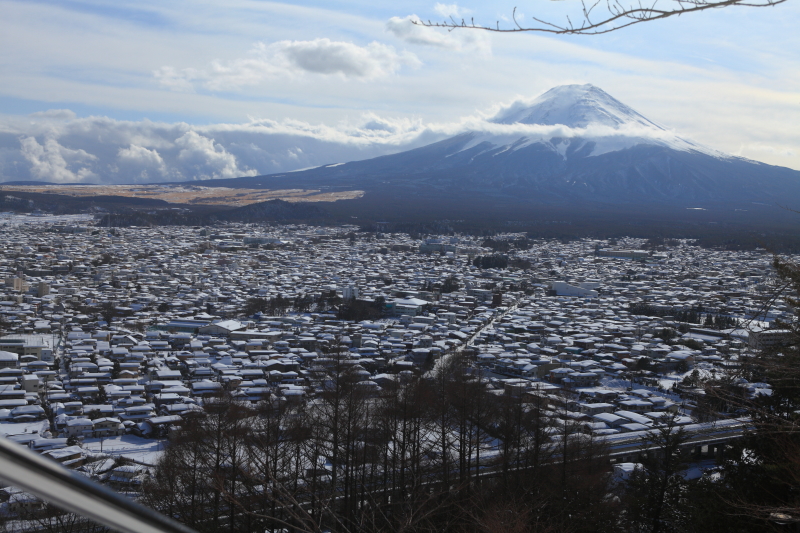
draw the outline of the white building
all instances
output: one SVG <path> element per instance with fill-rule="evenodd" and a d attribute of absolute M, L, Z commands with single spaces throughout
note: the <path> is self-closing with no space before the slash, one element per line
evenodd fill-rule
<path fill-rule="evenodd" d="M 558 281 L 551 282 L 551 289 L 559 296 L 568 296 L 590 298 L 594 298 L 598 297 L 598 292 L 594 290 L 568 284 L 569 283 Z"/>

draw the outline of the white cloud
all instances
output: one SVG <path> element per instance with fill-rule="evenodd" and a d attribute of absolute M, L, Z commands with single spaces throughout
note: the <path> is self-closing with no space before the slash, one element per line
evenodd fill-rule
<path fill-rule="evenodd" d="M 201 73 L 188 69 L 190 79 L 200 79 L 207 90 L 216 91 L 236 90 L 244 86 L 257 85 L 267 80 L 274 79 L 283 74 L 290 74 L 283 65 L 278 66 L 268 58 L 250 57 L 237 59 L 228 63 L 217 61 L 212 62 L 210 68 Z"/>
<path fill-rule="evenodd" d="M 450 4 L 435 3 L 434 9 L 438 15 L 446 18 L 450 18 L 459 19 L 466 16 L 471 10 L 461 7 L 459 7 L 456 3 Z"/>
<path fill-rule="evenodd" d="M 240 170 L 237 165 L 236 157 L 212 139 L 203 136 L 194 131 L 188 131 L 174 142 L 180 149 L 178 159 L 194 171 L 190 179 L 231 178 L 242 176 L 257 176 L 257 171 L 253 169 Z"/>
<path fill-rule="evenodd" d="M 360 46 L 347 42 L 321 38 L 308 41 L 281 41 L 270 44 L 258 43 L 249 51 L 248 56 L 230 61 L 214 61 L 205 69 L 188 68 L 179 70 L 171 66 L 165 66 L 155 71 L 154 75 L 161 85 L 173 90 L 191 91 L 198 82 L 209 91 L 235 90 L 245 86 L 256 85 L 285 76 L 294 77 L 307 73 L 353 79 L 370 80 L 394 74 L 404 66 L 416 68 L 422 64 L 415 54 L 405 51 L 398 52 L 394 47 L 374 41 L 365 46 Z"/>
<path fill-rule="evenodd" d="M 169 176 L 169 171 L 163 159 L 156 149 L 149 149 L 135 144 L 131 144 L 126 148 L 120 148 L 117 155 L 119 165 L 117 167 L 118 171 L 122 167 L 121 171 L 128 173 L 138 181 L 144 182 L 161 178 L 165 178 Z"/>
<path fill-rule="evenodd" d="M 324 74 L 340 74 L 346 77 L 367 78 L 381 77 L 396 72 L 402 66 L 418 66 L 422 64 L 415 55 L 409 52 L 397 53 L 393 47 L 377 42 L 373 42 L 364 47 L 345 42 L 337 42 L 324 38 L 311 41 L 283 41 L 272 45 L 290 61 L 293 66 L 309 72 Z"/>
<path fill-rule="evenodd" d="M 488 53 L 491 48 L 489 37 L 485 32 L 469 31 L 446 31 L 413 23 L 421 21 L 417 15 L 410 15 L 403 18 L 393 16 L 386 24 L 386 29 L 396 37 L 410 44 L 430 46 L 460 51 L 465 50 L 477 50 Z"/>
<path fill-rule="evenodd" d="M 132 144 L 127 148 L 119 148 L 118 157 L 121 160 L 134 162 L 144 166 L 159 167 L 165 165 L 163 160 L 156 150 L 150 150 L 144 147 Z"/>
<path fill-rule="evenodd" d="M 743 155 L 749 152 L 753 152 L 786 157 L 793 157 L 798 154 L 793 146 L 781 145 L 772 145 L 760 143 L 750 143 L 742 145 L 736 153 L 736 155 Z"/>
<path fill-rule="evenodd" d="M 162 86 L 175 91 L 189 92 L 193 91 L 193 86 L 192 82 L 198 77 L 197 71 L 189 68 L 181 70 L 180 71 L 170 66 L 164 66 L 152 72 L 154 76 Z"/>
<path fill-rule="evenodd" d="M 264 163 L 272 158 L 272 150 L 263 148 L 272 146 L 280 136 L 248 131 L 250 124 L 197 127 L 182 123 L 156 123 L 149 121 L 120 121 L 102 117 L 79 118 L 66 121 L 55 119 L 33 121 L 19 117 L 0 122 L 0 180 L 41 180 L 59 182 L 101 181 L 108 183 L 155 182 L 250 176 L 258 174 L 257 167 L 267 172 L 297 167 L 278 156 L 277 165 Z M 273 150 L 279 152 L 296 145 L 291 139 L 281 138 Z"/>
<path fill-rule="evenodd" d="M 76 114 L 72 111 L 68 109 L 51 109 L 44 111 L 31 113 L 29 116 L 33 118 L 40 118 L 60 120 L 70 120 L 76 118 Z"/>
<path fill-rule="evenodd" d="M 36 179 L 58 182 L 79 182 L 97 177 L 85 164 L 98 159 L 94 156 L 81 149 L 73 150 L 60 145 L 56 140 L 51 138 L 47 139 L 41 145 L 33 136 L 20 138 L 21 154 L 30 164 L 31 175 Z"/>
<path fill-rule="evenodd" d="M 452 49 L 460 49 L 461 45 L 460 41 L 456 39 L 449 33 L 439 32 L 432 28 L 422 26 L 412 23 L 420 19 L 415 15 L 410 15 L 404 18 L 393 17 L 386 23 L 386 29 L 398 38 L 412 44 L 426 45 Z"/>
<path fill-rule="evenodd" d="M 426 125 L 420 119 L 392 118 L 366 113 L 358 120 L 341 122 L 336 125 L 314 124 L 297 120 L 252 119 L 244 123 L 226 123 L 197 126 L 181 123 L 159 123 L 148 121 L 123 121 L 97 116 L 67 120 L 52 118 L 32 121 L 27 117 L 6 117 L 0 123 L 0 180 L 42 180 L 58 182 L 99 181 L 106 183 L 158 182 L 240 177 L 272 173 L 379 156 L 422 145 L 442 138 L 447 133 Z"/>

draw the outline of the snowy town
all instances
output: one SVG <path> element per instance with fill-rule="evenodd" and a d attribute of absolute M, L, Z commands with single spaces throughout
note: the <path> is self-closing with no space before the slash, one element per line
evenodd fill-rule
<path fill-rule="evenodd" d="M 703 405 L 699 380 L 729 371 L 755 351 L 780 343 L 788 334 L 775 324 L 791 316 L 789 307 L 777 297 L 772 255 L 765 250 L 729 251 L 703 249 L 686 240 L 584 239 L 570 242 L 530 239 L 523 234 L 417 236 L 346 227 L 234 224 L 206 227 L 99 228 L 91 220 L 10 215 L 0 220 L 4 234 L 0 252 L 0 435 L 121 492 L 136 495 L 153 471 L 171 439 L 223 393 L 242 405 L 313 406 L 343 364 L 366 401 L 411 380 L 429 380 L 457 360 L 471 380 L 490 396 L 541 406 L 551 421 L 547 437 L 554 441 L 567 430 L 620 443 L 669 420 L 687 428 L 735 420 L 736 413 L 709 412 Z M 503 439 L 492 433 L 491 419 L 468 453 L 490 468 L 503 453 Z M 40 504 L 33 496 L 9 486 L 0 490 L 3 516 L 12 518 Z M 696 453 L 707 461 L 724 452 L 724 446 L 699 446 Z M 769 383 L 742 383 L 749 395 L 770 394 Z M 609 459 L 624 466 L 637 458 L 622 451 Z M 320 468 L 334 469 L 331 458 L 320 452 Z"/>

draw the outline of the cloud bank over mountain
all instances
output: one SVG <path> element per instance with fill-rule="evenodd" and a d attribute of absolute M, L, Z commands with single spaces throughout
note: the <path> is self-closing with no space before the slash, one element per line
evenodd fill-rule
<path fill-rule="evenodd" d="M 356 122 L 342 122 L 333 126 L 293 120 L 278 121 L 257 119 L 244 123 L 221 123 L 201 126 L 184 123 L 115 120 L 105 117 L 77 117 L 71 110 L 59 109 L 0 120 L 0 181 L 27 180 L 97 183 L 137 183 L 223 179 L 283 172 L 386 155 L 418 147 L 466 132 L 475 134 L 472 145 L 485 141 L 495 145 L 517 142 L 517 146 L 554 139 L 592 138 L 597 140 L 596 154 L 648 141 L 658 145 L 707 150 L 682 139 L 666 128 L 638 121 L 585 122 L 540 124 L 508 119 L 529 103 L 523 99 L 490 108 L 486 111 L 444 123 L 426 123 L 418 119 L 388 118 L 372 113 L 365 114 Z M 615 113 L 612 101 L 604 112 Z"/>
<path fill-rule="evenodd" d="M 384 119 L 374 115 L 365 115 L 358 124 L 341 124 L 335 127 L 292 121 L 255 120 L 245 123 L 198 126 L 185 123 L 162 123 L 147 121 L 123 121 L 102 117 L 77 118 L 68 110 L 54 110 L 24 118 L 14 117 L 0 121 L 0 181 L 35 180 L 59 182 L 130 183 L 160 182 L 228 178 L 294 170 L 326 164 L 378 156 L 437 139 L 437 135 L 417 121 Z"/>

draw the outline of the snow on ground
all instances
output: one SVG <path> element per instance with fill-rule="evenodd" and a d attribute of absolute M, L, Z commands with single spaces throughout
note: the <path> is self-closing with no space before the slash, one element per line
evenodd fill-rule
<path fill-rule="evenodd" d="M 712 471 L 718 466 L 713 459 L 707 459 L 692 463 L 682 474 L 685 480 L 691 480 L 699 479 L 708 472 Z M 614 477 L 617 482 L 628 480 L 634 469 L 643 467 L 640 463 L 618 463 L 614 465 Z"/>
<path fill-rule="evenodd" d="M 699 363 L 695 368 L 686 372 L 675 372 L 664 374 L 658 376 L 658 381 L 661 387 L 668 393 L 672 392 L 672 388 L 675 383 L 680 384 L 686 376 L 690 376 L 696 368 L 700 379 L 707 379 L 713 377 L 713 372 L 703 366 L 705 363 Z M 652 390 L 656 393 L 664 394 L 663 392 L 657 391 L 655 387 L 647 386 L 640 383 L 634 383 L 632 385 L 630 380 L 607 376 L 601 379 L 601 386 L 597 387 L 582 389 L 580 390 L 592 390 L 603 389 L 620 390 L 624 391 L 631 386 L 635 389 L 645 389 Z"/>
<path fill-rule="evenodd" d="M 0 422 L 0 436 L 14 435 L 28 433 L 38 433 L 41 435 L 44 431 L 49 430 L 49 425 L 48 421 L 38 420 L 37 421 L 25 422 Z"/>
<path fill-rule="evenodd" d="M 623 379 L 616 377 L 605 376 L 601 380 L 601 386 L 595 389 L 603 389 L 620 390 L 625 391 L 629 387 L 631 387 L 631 381 L 627 379 Z"/>
<path fill-rule="evenodd" d="M 8 212 L 2 212 L 0 215 L 0 224 L 15 226 L 27 224 L 54 223 L 76 224 L 83 223 L 94 219 L 94 215 L 88 214 L 64 215 L 54 215 L 50 214 L 38 216 L 34 215 L 20 214 Z"/>
<path fill-rule="evenodd" d="M 684 473 L 683 477 L 688 480 L 700 479 L 707 471 L 712 470 L 719 465 L 712 459 L 706 459 L 691 464 Z"/>
<path fill-rule="evenodd" d="M 166 444 L 166 441 L 158 440 L 146 439 L 132 435 L 124 435 L 122 436 L 109 437 L 104 439 L 94 438 L 84 440 L 83 448 L 88 452 L 98 454 L 102 451 L 103 454 L 127 458 L 142 463 L 152 465 L 156 464 Z"/>
<path fill-rule="evenodd" d="M 683 375 L 674 374 L 665 375 L 659 376 L 659 382 L 662 387 L 670 391 L 675 383 L 681 384 L 680 383 L 683 379 Z"/>
<path fill-rule="evenodd" d="M 166 441 L 146 439 L 132 435 L 124 435 L 102 439 L 102 452 L 111 456 L 122 457 L 150 465 L 155 465 L 164 448 Z M 0 422 L 0 436 L 37 433 L 41 435 L 49 429 L 49 424 L 46 420 L 20 423 L 6 422 Z M 101 450 L 101 438 L 89 438 L 84 440 L 83 448 L 90 454 L 99 454 Z"/>
<path fill-rule="evenodd" d="M 671 389 L 672 385 L 676 382 L 680 384 L 686 376 L 690 376 L 697 369 L 699 379 L 710 379 L 714 377 L 714 368 L 708 363 L 699 363 L 691 370 L 680 373 L 672 373 L 660 376 L 659 381 L 664 388 Z"/>
<path fill-rule="evenodd" d="M 602 390 L 612 390 L 621 393 L 626 393 L 628 388 L 637 389 L 643 389 L 651 391 L 653 394 L 665 397 L 675 401 L 680 401 L 678 397 L 671 391 L 672 384 L 676 381 L 680 382 L 683 378 L 683 374 L 660 376 L 659 383 L 664 390 L 659 390 L 658 387 L 645 385 L 641 383 L 633 383 L 632 385 L 630 380 L 612 376 L 606 376 L 601 379 L 599 386 L 591 387 L 584 387 L 577 389 L 582 392 L 594 392 Z"/>

